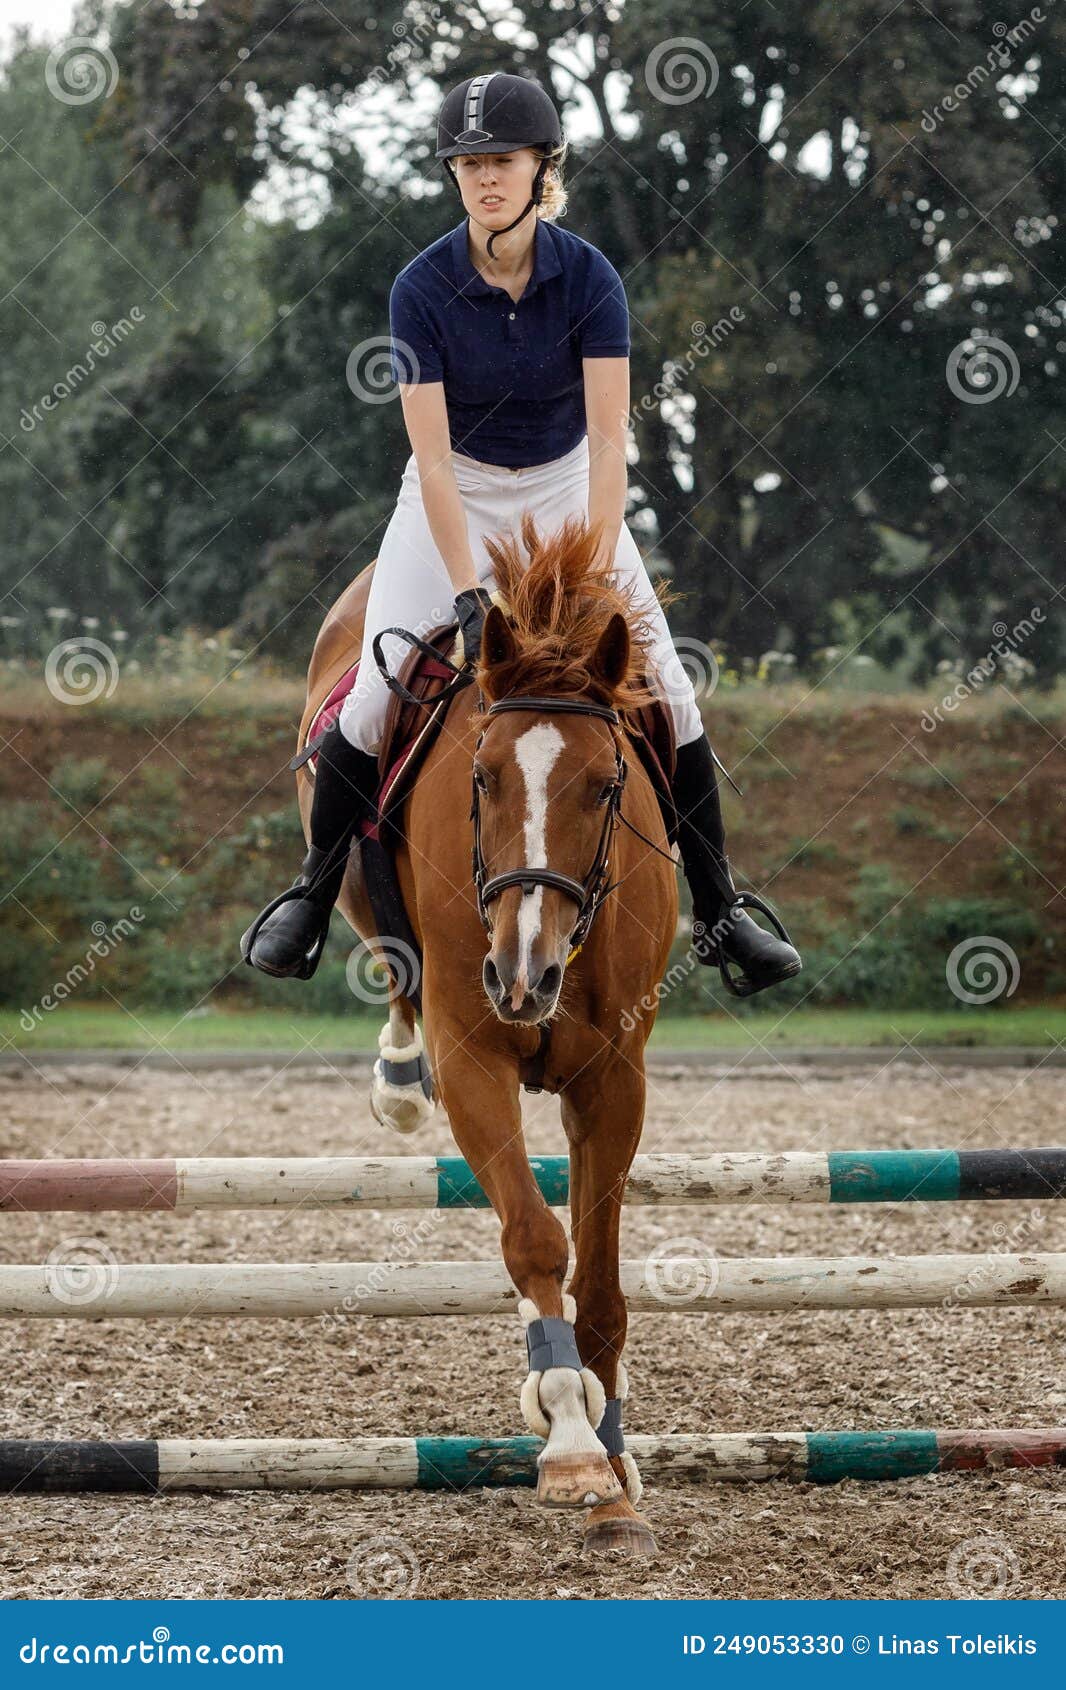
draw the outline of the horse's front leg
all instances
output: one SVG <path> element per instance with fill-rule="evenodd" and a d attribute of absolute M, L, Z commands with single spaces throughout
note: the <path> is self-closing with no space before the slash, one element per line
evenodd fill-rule
<path fill-rule="evenodd" d="M 538 1461 L 537 1499 L 548 1506 L 577 1507 L 618 1499 L 623 1490 L 595 1430 L 604 1412 L 604 1396 L 597 1376 L 582 1365 L 575 1336 L 573 1298 L 562 1294 L 569 1253 L 565 1229 L 544 1201 L 529 1164 L 522 1131 L 518 1074 L 514 1059 L 471 1047 L 473 1041 L 434 1035 L 434 1068 L 437 1085 L 457 1144 L 500 1219 L 502 1253 L 509 1276 L 520 1294 L 519 1312 L 526 1332 L 529 1369 L 520 1404 L 529 1428 L 547 1441 Z"/>
<path fill-rule="evenodd" d="M 646 1087 L 642 1069 L 623 1058 L 604 1076 L 572 1082 L 561 1095 L 561 1112 L 570 1147 L 570 1204 L 577 1265 L 571 1287 L 577 1306 L 576 1332 L 580 1355 L 602 1383 L 607 1405 L 599 1433 L 624 1493 L 620 1499 L 591 1509 L 583 1543 L 587 1549 L 618 1548 L 635 1555 L 652 1556 L 657 1552 L 653 1533 L 635 1508 L 643 1490 L 634 1460 L 624 1449 L 622 1407 L 627 1391 L 626 1371 L 621 1360 L 627 1334 L 627 1312 L 619 1275 L 620 1221 L 626 1179 L 642 1133 Z"/>

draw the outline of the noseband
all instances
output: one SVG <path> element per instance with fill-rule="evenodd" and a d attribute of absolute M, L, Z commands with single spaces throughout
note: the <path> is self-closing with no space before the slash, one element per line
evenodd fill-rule
<path fill-rule="evenodd" d="M 583 944 L 602 901 L 612 888 L 607 885 L 611 840 L 618 819 L 627 770 L 619 734 L 613 731 L 621 722 L 618 714 L 613 708 L 580 698 L 524 696 L 518 695 L 501 698 L 488 707 L 488 716 L 519 710 L 598 717 L 610 723 L 615 744 L 616 774 L 606 806 L 606 815 L 592 866 L 582 881 L 549 868 L 525 867 L 508 870 L 487 879 L 481 839 L 480 791 L 474 774 L 470 817 L 474 823 L 473 874 L 478 911 L 487 933 L 491 938 L 492 925 L 488 906 L 506 889 L 519 884 L 526 893 L 538 885 L 560 891 L 578 906 L 578 918 L 570 936 L 569 960 Z M 475 754 L 484 739 L 484 729 L 475 746 Z"/>

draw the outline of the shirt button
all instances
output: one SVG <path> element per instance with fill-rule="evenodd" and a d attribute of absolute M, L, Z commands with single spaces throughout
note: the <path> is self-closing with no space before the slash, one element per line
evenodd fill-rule
<path fill-rule="evenodd" d="M 510 312 L 509 315 L 510 320 L 515 320 L 516 316 L 516 312 Z"/>

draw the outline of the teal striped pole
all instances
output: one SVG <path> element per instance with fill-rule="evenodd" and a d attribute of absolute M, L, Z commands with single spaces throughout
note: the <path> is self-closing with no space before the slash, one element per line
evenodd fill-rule
<path fill-rule="evenodd" d="M 532 1436 L 501 1438 L 411 1436 L 338 1439 L 173 1439 L 120 1441 L 0 1440 L 0 1495 L 24 1492 L 159 1492 L 193 1490 L 421 1490 L 461 1492 L 477 1488 L 534 1486 L 542 1441 Z M 846 1480 L 891 1481 L 933 1474 L 1066 1467 L 1066 1429 L 1042 1429 L 949 1431 L 921 1430 L 630 1435 L 625 1442 L 647 1478 L 709 1483 L 792 1479 L 826 1485 Z"/>
<path fill-rule="evenodd" d="M 21 1160 L 0 1158 L 0 1211 L 41 1212 L 289 1208 L 475 1209 L 488 1207 L 488 1199 L 465 1161 L 457 1156 L 385 1157 L 204 1158 Z M 636 1156 L 626 1182 L 625 1202 L 635 1205 L 695 1205 L 719 1203 L 857 1203 L 1015 1199 L 1049 1201 L 1066 1197 L 1066 1148 L 996 1150 L 912 1149 L 907 1150 L 766 1152 L 732 1151 L 698 1154 L 655 1152 Z M 564 1156 L 532 1155 L 529 1162 L 546 1202 L 555 1207 L 569 1204 L 569 1163 Z"/>
<path fill-rule="evenodd" d="M 627 1200 L 670 1202 L 667 1163 L 675 1202 L 722 1201 L 824 1200 L 834 1204 L 843 1203 L 1061 1198 L 1066 1195 L 1066 1147 L 959 1151 L 940 1149 L 721 1154 L 705 1157 L 637 1157 L 630 1179 Z M 437 1158 L 438 1208 L 487 1208 L 488 1200 L 461 1158 Z M 569 1169 L 566 1157 L 530 1157 L 540 1189 L 549 1204 L 565 1206 L 569 1199 Z"/>

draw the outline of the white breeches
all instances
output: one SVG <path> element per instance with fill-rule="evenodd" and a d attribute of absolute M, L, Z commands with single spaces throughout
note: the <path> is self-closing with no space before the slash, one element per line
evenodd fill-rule
<path fill-rule="evenodd" d="M 343 736 L 364 751 L 377 752 L 390 695 L 373 659 L 370 641 L 386 627 L 399 625 L 425 638 L 431 630 L 454 620 L 454 592 L 444 563 L 433 540 L 423 506 L 417 465 L 413 453 L 405 466 L 398 502 L 381 542 L 368 600 L 358 681 L 345 700 L 339 719 Z M 496 584 L 483 537 L 511 530 L 519 536 L 521 512 L 529 508 L 542 535 L 557 530 L 569 514 L 588 516 L 589 450 L 587 435 L 570 453 L 541 465 L 516 470 L 486 464 L 452 453 L 455 476 L 467 517 L 471 549 L 480 582 L 491 589 Z M 672 714 L 677 745 L 690 743 L 704 731 L 692 684 L 675 650 L 669 628 L 632 534 L 623 522 L 611 574 L 622 589 L 635 591 L 635 604 L 654 632 L 651 682 Z M 381 641 L 390 672 L 396 675 L 411 646 L 394 635 Z"/>

